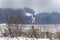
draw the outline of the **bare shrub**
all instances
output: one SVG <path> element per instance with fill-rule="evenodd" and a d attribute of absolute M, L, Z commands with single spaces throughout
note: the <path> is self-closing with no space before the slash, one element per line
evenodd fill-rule
<path fill-rule="evenodd" d="M 35 30 L 30 29 L 25 32 L 22 32 L 22 36 L 30 38 L 44 38 L 45 35 L 43 31 L 42 33 L 39 29 L 33 29 Z"/>
<path fill-rule="evenodd" d="M 56 32 L 56 38 L 59 38 L 60 40 L 60 32 Z"/>

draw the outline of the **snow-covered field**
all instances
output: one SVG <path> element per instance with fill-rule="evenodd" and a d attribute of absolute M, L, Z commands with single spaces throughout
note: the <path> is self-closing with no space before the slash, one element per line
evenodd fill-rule
<path fill-rule="evenodd" d="M 45 38 L 41 39 L 43 38 L 38 39 L 34 38 L 26 38 L 20 37 L 16 38 L 4 37 L 2 38 L 0 38 L 0 40 L 51 40 L 49 39 Z"/>
<path fill-rule="evenodd" d="M 34 25 L 35 28 L 39 28 L 43 31 L 55 32 L 60 30 L 60 24 L 55 24 L 57 25 L 53 24 L 43 24 L 45 25 L 39 24 L 41 25 Z M 30 29 L 32 25 L 33 24 L 29 24 L 25 25 L 25 23 L 22 28 L 24 31 Z M 7 24 L 3 23 L 1 24 L 0 25 L 0 32 L 2 30 L 3 32 L 6 28 L 7 29 L 6 25 Z M 12 28 L 13 28 L 13 27 L 12 26 Z"/>
<path fill-rule="evenodd" d="M 31 38 L 19 37 L 15 38 L 7 37 L 4 37 L 0 38 L 0 40 L 52 40 L 48 38 L 41 38 L 37 39 L 35 38 Z M 60 39 L 51 39 L 54 40 L 60 40 Z"/>
<path fill-rule="evenodd" d="M 49 32 L 59 31 L 60 29 L 60 24 L 56 25 L 34 25 L 35 28 L 40 28 L 44 31 L 47 30 L 51 31 Z M 21 37 L 15 38 L 5 37 L 1 37 L 0 40 L 34 40 L 32 39 L 37 40 L 49 40 L 51 39 L 43 38 L 38 38 L 40 39 L 33 38 L 29 38 Z M 4 33 L 6 28 L 7 31 L 7 29 L 6 24 L 0 24 L 0 35 L 0 36 L 4 35 L 1 33 L 2 31 Z M 22 31 L 25 31 L 31 28 L 32 25 L 25 25 L 21 28 L 25 29 Z M 52 39 L 55 40 L 60 40 L 60 39 Z M 45 28 L 46 28 L 47 29 L 45 29 Z M 44 29 L 44 30 L 43 30 L 43 29 Z"/>

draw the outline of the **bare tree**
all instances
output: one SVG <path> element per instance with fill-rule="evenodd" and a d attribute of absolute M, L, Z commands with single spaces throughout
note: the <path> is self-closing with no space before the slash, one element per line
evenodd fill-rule
<path fill-rule="evenodd" d="M 8 30 L 8 34 L 10 37 L 14 37 L 21 36 L 22 30 L 21 31 L 22 27 L 19 28 L 20 23 L 22 23 L 22 15 L 20 15 L 20 13 L 19 14 L 17 10 L 12 10 L 8 9 L 10 10 L 5 11 L 5 17 Z M 24 12 L 21 12 L 21 14 L 22 13 Z M 23 10 L 19 10 L 21 11 Z"/>

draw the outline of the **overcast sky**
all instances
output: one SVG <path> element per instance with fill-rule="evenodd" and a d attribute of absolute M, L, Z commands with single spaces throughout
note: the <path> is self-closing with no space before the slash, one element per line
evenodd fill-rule
<path fill-rule="evenodd" d="M 0 0 L 0 8 L 19 8 L 28 7 L 33 9 L 37 12 L 50 12 L 55 11 L 60 12 L 60 0 Z"/>

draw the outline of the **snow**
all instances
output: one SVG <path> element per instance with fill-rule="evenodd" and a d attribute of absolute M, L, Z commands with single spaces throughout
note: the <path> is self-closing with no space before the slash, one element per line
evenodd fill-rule
<path fill-rule="evenodd" d="M 20 37 L 16 38 L 4 37 L 2 38 L 0 38 L 0 40 L 33 40 L 31 39 L 38 40 L 50 40 L 46 38 L 41 39 L 43 38 L 39 39 L 33 38 L 26 38 Z"/>

